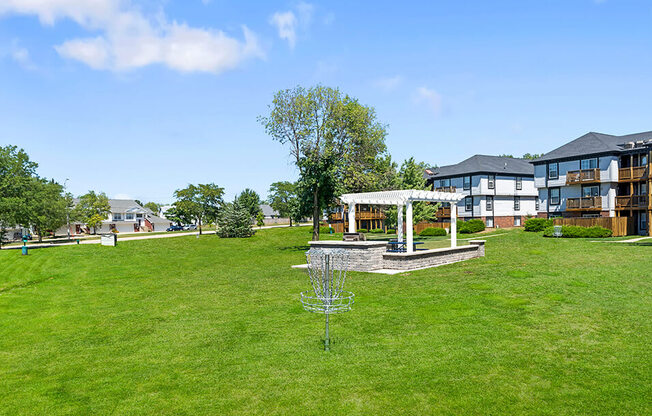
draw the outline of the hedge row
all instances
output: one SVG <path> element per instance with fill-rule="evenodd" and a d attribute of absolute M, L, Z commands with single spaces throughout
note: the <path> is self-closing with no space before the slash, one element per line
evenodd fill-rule
<path fill-rule="evenodd" d="M 372 229 L 371 228 L 370 233 L 383 233 L 383 229 L 377 228 L 376 229 Z"/>
<path fill-rule="evenodd" d="M 604 238 L 612 236 L 612 230 L 603 227 L 597 226 L 588 227 L 574 226 L 562 226 L 562 238 Z M 553 237 L 554 231 L 554 226 L 550 226 L 546 228 L 543 233 L 544 237 Z"/>
<path fill-rule="evenodd" d="M 419 236 L 446 236 L 447 234 L 446 230 L 442 228 L 426 228 L 419 233 Z"/>
<path fill-rule="evenodd" d="M 457 224 L 458 233 L 467 234 L 480 232 L 485 230 L 485 224 L 482 220 L 478 219 L 473 219 L 466 221 L 458 221 Z"/>
<path fill-rule="evenodd" d="M 524 228 L 525 231 L 534 232 L 539 232 L 543 231 L 547 228 L 553 226 L 553 219 L 535 218 L 530 218 L 525 221 Z"/>

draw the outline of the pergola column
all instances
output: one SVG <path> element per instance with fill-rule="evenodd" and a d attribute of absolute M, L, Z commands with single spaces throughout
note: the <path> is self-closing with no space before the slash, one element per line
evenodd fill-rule
<path fill-rule="evenodd" d="M 349 228 L 348 232 L 351 233 L 355 233 L 356 231 L 356 226 L 355 211 L 356 205 L 353 203 L 349 203 L 348 219 L 349 221 Z"/>
<path fill-rule="evenodd" d="M 406 240 L 407 248 L 407 252 L 410 253 L 414 251 L 413 238 L 413 205 L 411 200 L 408 200 L 406 204 L 406 233 L 407 237 Z"/>
<path fill-rule="evenodd" d="M 450 207 L 451 205 L 451 211 L 450 209 L 451 215 L 450 235 L 451 237 L 451 247 L 456 247 L 457 245 L 457 229 L 456 225 L 457 221 L 457 203 L 455 202 L 451 202 Z"/>
<path fill-rule="evenodd" d="M 403 242 L 404 237 L 403 232 L 403 205 L 401 204 L 397 206 L 397 241 L 399 242 Z"/>

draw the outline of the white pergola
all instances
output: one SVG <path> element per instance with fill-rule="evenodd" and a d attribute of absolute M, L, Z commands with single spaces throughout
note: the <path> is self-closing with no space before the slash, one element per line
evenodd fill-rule
<path fill-rule="evenodd" d="M 406 206 L 406 238 L 407 252 L 414 252 L 413 237 L 413 202 L 417 201 L 438 202 L 451 202 L 451 222 L 450 227 L 451 247 L 457 247 L 456 232 L 456 217 L 457 211 L 456 206 L 457 202 L 464 198 L 464 194 L 456 193 L 415 190 L 396 190 L 394 191 L 386 191 L 351 194 L 345 194 L 340 197 L 341 202 L 348 205 L 349 227 L 348 232 L 352 233 L 356 232 L 355 210 L 356 204 L 387 205 L 396 205 L 398 212 L 398 225 L 397 230 L 399 243 L 404 241 L 403 230 L 403 206 Z"/>

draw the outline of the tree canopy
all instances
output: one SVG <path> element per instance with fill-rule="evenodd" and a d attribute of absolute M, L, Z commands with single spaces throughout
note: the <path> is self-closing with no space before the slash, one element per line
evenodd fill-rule
<path fill-rule="evenodd" d="M 258 193 L 251 189 L 247 188 L 240 193 L 236 198 L 240 206 L 244 207 L 248 211 L 249 215 L 252 220 L 256 218 L 258 214 L 262 212 L 260 205 L 261 201 L 260 197 Z"/>
<path fill-rule="evenodd" d="M 280 181 L 271 184 L 268 193 L 268 200 L 271 207 L 278 212 L 281 217 L 290 219 L 290 228 L 293 221 L 300 221 L 301 215 L 297 193 L 297 184 L 287 181 Z"/>
<path fill-rule="evenodd" d="M 213 183 L 201 184 L 195 185 L 191 184 L 186 188 L 175 191 L 174 196 L 177 200 L 174 204 L 178 218 L 196 220 L 199 227 L 199 234 L 202 234 L 202 224 L 207 222 L 212 223 L 216 221 L 223 204 L 224 189 Z"/>
<path fill-rule="evenodd" d="M 313 216 L 313 240 L 319 240 L 319 221 L 325 208 L 334 202 L 336 195 L 348 191 L 374 190 L 382 182 L 377 179 L 385 175 L 389 163 L 385 144 L 386 126 L 377 121 L 375 109 L 360 104 L 357 100 L 335 89 L 319 86 L 308 88 L 299 87 L 279 91 L 275 95 L 268 115 L 259 118 L 267 133 L 275 140 L 288 147 L 299 173 L 297 188 L 300 213 Z"/>
<path fill-rule="evenodd" d="M 101 226 L 102 221 L 107 219 L 111 209 L 107 195 L 104 192 L 98 193 L 92 190 L 87 193 L 79 197 L 79 201 L 73 210 L 75 218 L 85 223 L 88 227 L 93 229 L 93 233 L 96 234 L 97 227 Z"/>

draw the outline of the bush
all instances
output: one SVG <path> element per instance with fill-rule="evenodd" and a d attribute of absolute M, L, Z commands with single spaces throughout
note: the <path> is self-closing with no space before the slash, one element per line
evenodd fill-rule
<path fill-rule="evenodd" d="M 419 233 L 419 236 L 446 236 L 447 234 L 446 230 L 442 228 L 426 228 Z"/>
<path fill-rule="evenodd" d="M 603 227 L 597 226 L 588 227 L 574 226 L 562 226 L 562 238 L 604 238 L 613 236 L 612 230 Z M 554 231 L 554 226 L 550 226 L 546 228 L 543 233 L 544 237 L 553 237 Z"/>
<path fill-rule="evenodd" d="M 459 221 L 457 222 L 458 233 L 467 234 L 476 233 L 485 230 L 485 225 L 483 221 L 479 219 L 472 219 L 465 222 Z"/>
<path fill-rule="evenodd" d="M 524 230 L 530 232 L 538 232 L 543 231 L 547 228 L 553 226 L 553 219 L 535 218 L 530 218 L 525 221 Z"/>
<path fill-rule="evenodd" d="M 370 233 L 383 233 L 383 230 L 379 228 L 375 228 L 377 229 L 372 229 L 371 228 Z"/>
<path fill-rule="evenodd" d="M 391 228 L 388 228 L 386 231 L 387 234 L 396 234 L 396 230 Z"/>
<path fill-rule="evenodd" d="M 243 238 L 250 237 L 255 233 L 252 229 L 251 218 L 248 209 L 242 205 L 237 201 L 225 205 L 222 209 L 217 220 L 217 234 L 222 238 Z"/>
<path fill-rule="evenodd" d="M 368 231 L 367 229 L 361 228 L 356 231 L 359 233 L 367 233 Z"/>

